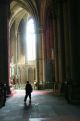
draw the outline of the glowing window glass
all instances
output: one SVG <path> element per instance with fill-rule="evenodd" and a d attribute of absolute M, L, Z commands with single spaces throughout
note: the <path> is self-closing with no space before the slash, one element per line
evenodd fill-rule
<path fill-rule="evenodd" d="M 35 55 L 36 51 L 35 53 L 36 47 L 35 46 L 36 42 L 35 33 L 34 23 L 33 19 L 30 19 L 27 24 L 27 38 L 26 36 L 27 42 L 26 40 L 27 48 L 27 59 L 30 60 L 35 60 L 36 58 L 36 53 Z"/>

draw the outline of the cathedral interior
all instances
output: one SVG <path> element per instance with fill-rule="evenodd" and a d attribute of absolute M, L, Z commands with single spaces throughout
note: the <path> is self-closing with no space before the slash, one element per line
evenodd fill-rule
<path fill-rule="evenodd" d="M 64 94 L 64 95 L 69 102 L 71 102 L 75 100 L 80 102 L 80 46 L 79 48 L 80 42 L 80 0 L 46 0 L 0 0 L 0 83 L 6 84 L 6 95 L 10 94 L 11 92 L 10 87 L 16 85 L 23 85 L 27 82 L 25 81 L 30 81 L 33 86 L 36 82 L 36 89 L 39 90 L 52 89 L 56 91 L 56 89 L 59 94 Z M 33 58 L 34 59 L 30 59 L 30 53 Z M 31 25 L 28 29 L 28 25 Z M 0 87 L 0 91 L 1 89 L 3 87 Z"/>

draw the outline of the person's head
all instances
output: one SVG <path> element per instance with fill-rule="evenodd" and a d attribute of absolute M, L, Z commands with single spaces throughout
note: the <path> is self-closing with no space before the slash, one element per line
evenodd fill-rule
<path fill-rule="evenodd" d="M 27 84 L 29 84 L 29 81 L 27 81 Z"/>

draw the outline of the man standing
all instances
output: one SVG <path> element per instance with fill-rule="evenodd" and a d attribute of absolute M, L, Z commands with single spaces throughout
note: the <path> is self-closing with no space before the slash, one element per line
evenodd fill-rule
<path fill-rule="evenodd" d="M 29 82 L 28 80 L 27 83 L 25 87 L 25 91 L 26 93 L 24 99 L 25 104 L 28 96 L 29 96 L 29 103 L 31 103 L 31 97 L 32 87 L 30 83 Z"/>

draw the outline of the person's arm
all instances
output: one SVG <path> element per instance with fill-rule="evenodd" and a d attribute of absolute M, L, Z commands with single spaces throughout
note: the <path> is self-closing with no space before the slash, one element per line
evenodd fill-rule
<path fill-rule="evenodd" d="M 32 84 L 31 86 L 31 93 L 33 91 Z"/>

